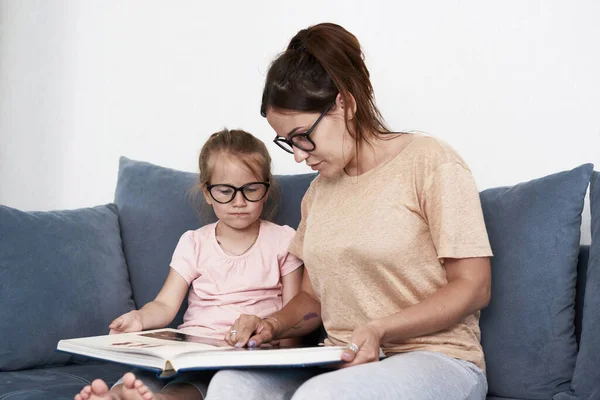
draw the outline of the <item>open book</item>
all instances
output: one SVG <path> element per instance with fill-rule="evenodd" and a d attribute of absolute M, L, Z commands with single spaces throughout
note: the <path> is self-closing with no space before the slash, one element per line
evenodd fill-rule
<path fill-rule="evenodd" d="M 344 348 L 331 346 L 287 348 L 267 345 L 252 349 L 231 347 L 223 341 L 216 341 L 187 334 L 175 329 L 160 329 L 148 331 L 62 340 L 58 342 L 57 350 L 61 351 L 154 370 L 163 377 L 171 376 L 180 371 L 229 368 L 276 367 L 296 367 L 313 366 L 340 363 Z"/>

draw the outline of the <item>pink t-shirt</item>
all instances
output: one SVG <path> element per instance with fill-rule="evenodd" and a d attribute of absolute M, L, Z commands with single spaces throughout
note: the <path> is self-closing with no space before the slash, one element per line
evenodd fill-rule
<path fill-rule="evenodd" d="M 184 316 L 184 323 L 178 327 L 187 332 L 213 339 L 223 339 L 228 330 L 241 313 L 266 317 L 282 308 L 282 292 L 281 277 L 290 273 L 301 266 L 304 262 L 287 252 L 295 234 L 294 229 L 265 221 L 261 221 L 258 237 L 254 245 L 244 255 L 234 256 L 226 254 L 218 244 L 215 235 L 216 223 L 210 224 L 194 231 L 188 231 L 183 234 L 174 252 L 170 266 L 177 272 L 191 285 L 188 297 L 188 308 Z"/>

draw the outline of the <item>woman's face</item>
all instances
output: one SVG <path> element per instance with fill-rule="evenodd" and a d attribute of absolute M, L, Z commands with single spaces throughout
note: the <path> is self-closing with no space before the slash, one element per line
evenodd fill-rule
<path fill-rule="evenodd" d="M 297 163 L 304 162 L 314 170 L 326 177 L 332 177 L 344 170 L 348 164 L 354 162 L 355 154 L 355 144 L 346 127 L 343 108 L 337 104 L 327 112 L 310 133 L 310 137 L 316 146 L 313 151 L 305 151 L 293 146 L 294 158 Z M 287 110 L 281 110 L 270 108 L 267 112 L 267 120 L 278 136 L 288 139 L 297 133 L 307 133 L 319 118 L 320 113 L 310 113 Z"/>

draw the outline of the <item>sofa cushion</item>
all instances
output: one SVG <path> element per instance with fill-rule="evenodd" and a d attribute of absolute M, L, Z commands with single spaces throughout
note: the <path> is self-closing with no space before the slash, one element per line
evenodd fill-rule
<path fill-rule="evenodd" d="M 576 297 L 575 302 L 576 306 L 575 325 L 575 331 L 577 343 L 580 344 L 582 325 L 585 293 L 585 289 L 587 278 L 587 272 L 589 256 L 589 245 L 581 245 L 578 258 L 577 274 Z"/>
<path fill-rule="evenodd" d="M 487 395 L 486 400 L 523 400 L 521 399 L 507 398 L 501 397 L 488 396 Z"/>
<path fill-rule="evenodd" d="M 287 225 L 295 229 L 298 227 L 301 217 L 301 201 L 310 184 L 318 174 L 310 173 L 308 174 L 286 175 L 276 175 L 275 178 L 279 187 L 280 191 L 279 205 L 278 212 L 274 218 L 274 222 L 280 225 Z"/>
<path fill-rule="evenodd" d="M 145 162 L 136 161 L 121 157 L 115 199 L 119 211 L 125 255 L 131 278 L 134 299 L 138 308 L 155 298 L 165 280 L 173 252 L 181 235 L 188 230 L 193 230 L 216 220 L 212 210 L 206 206 L 201 196 L 192 196 L 194 186 L 199 178 L 197 174 L 162 167 Z M 280 206 L 274 222 L 296 228 L 300 219 L 300 206 L 301 198 L 316 174 L 274 176 L 280 187 Z M 183 312 L 186 307 L 185 301 L 178 315 L 171 326 L 181 324 Z"/>
<path fill-rule="evenodd" d="M 32 369 L 24 371 L 4 372 L 0 373 L 0 400 L 72 400 L 75 394 L 79 392 L 85 385 L 89 385 L 93 380 L 99 378 L 104 380 L 110 388 L 124 373 L 131 370 L 131 367 L 107 362 L 94 362 L 85 364 L 73 364 L 59 367 Z"/>
<path fill-rule="evenodd" d="M 509 187 L 491 189 L 481 192 L 482 207 L 494 256 L 492 260 L 492 296 L 489 306 L 481 312 L 482 343 L 486 357 L 489 395 L 509 398 L 550 399 L 554 394 L 569 390 L 577 353 L 574 325 L 575 313 L 575 293 L 580 236 L 581 215 L 593 165 L 587 164 L 574 169 Z"/>
<path fill-rule="evenodd" d="M 591 179 L 590 194 L 592 241 L 589 257 L 582 323 L 580 347 L 572 383 L 572 387 L 577 398 L 584 399 L 600 398 L 600 266 L 600 172 L 594 172 Z"/>
<path fill-rule="evenodd" d="M 189 194 L 197 178 L 196 174 L 159 167 L 148 163 L 135 161 L 122 157 L 120 161 L 118 177 L 114 201 L 118 207 L 123 248 L 128 267 L 135 304 L 139 308 L 156 297 L 166 278 L 172 253 L 180 237 L 185 231 L 195 229 L 213 220 L 215 216 L 207 214 L 200 217 L 198 200 Z M 175 326 L 182 321 L 184 306 L 171 326 Z"/>
<path fill-rule="evenodd" d="M 122 247 L 116 205 L 106 205 L 92 208 L 64 211 L 42 212 L 25 212 L 0 205 L 0 372 L 65 363 L 71 359 L 71 355 L 54 352 L 59 339 L 107 334 L 109 324 L 115 317 L 134 308 Z"/>

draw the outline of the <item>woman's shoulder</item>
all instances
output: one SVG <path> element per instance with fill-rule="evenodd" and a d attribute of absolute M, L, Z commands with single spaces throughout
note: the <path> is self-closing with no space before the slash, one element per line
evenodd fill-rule
<path fill-rule="evenodd" d="M 414 133 L 411 141 L 400 155 L 406 156 L 402 158 L 409 158 L 413 165 L 427 167 L 431 168 L 446 163 L 455 163 L 468 168 L 464 160 L 454 148 L 445 141 L 434 136 L 418 133 Z"/>

